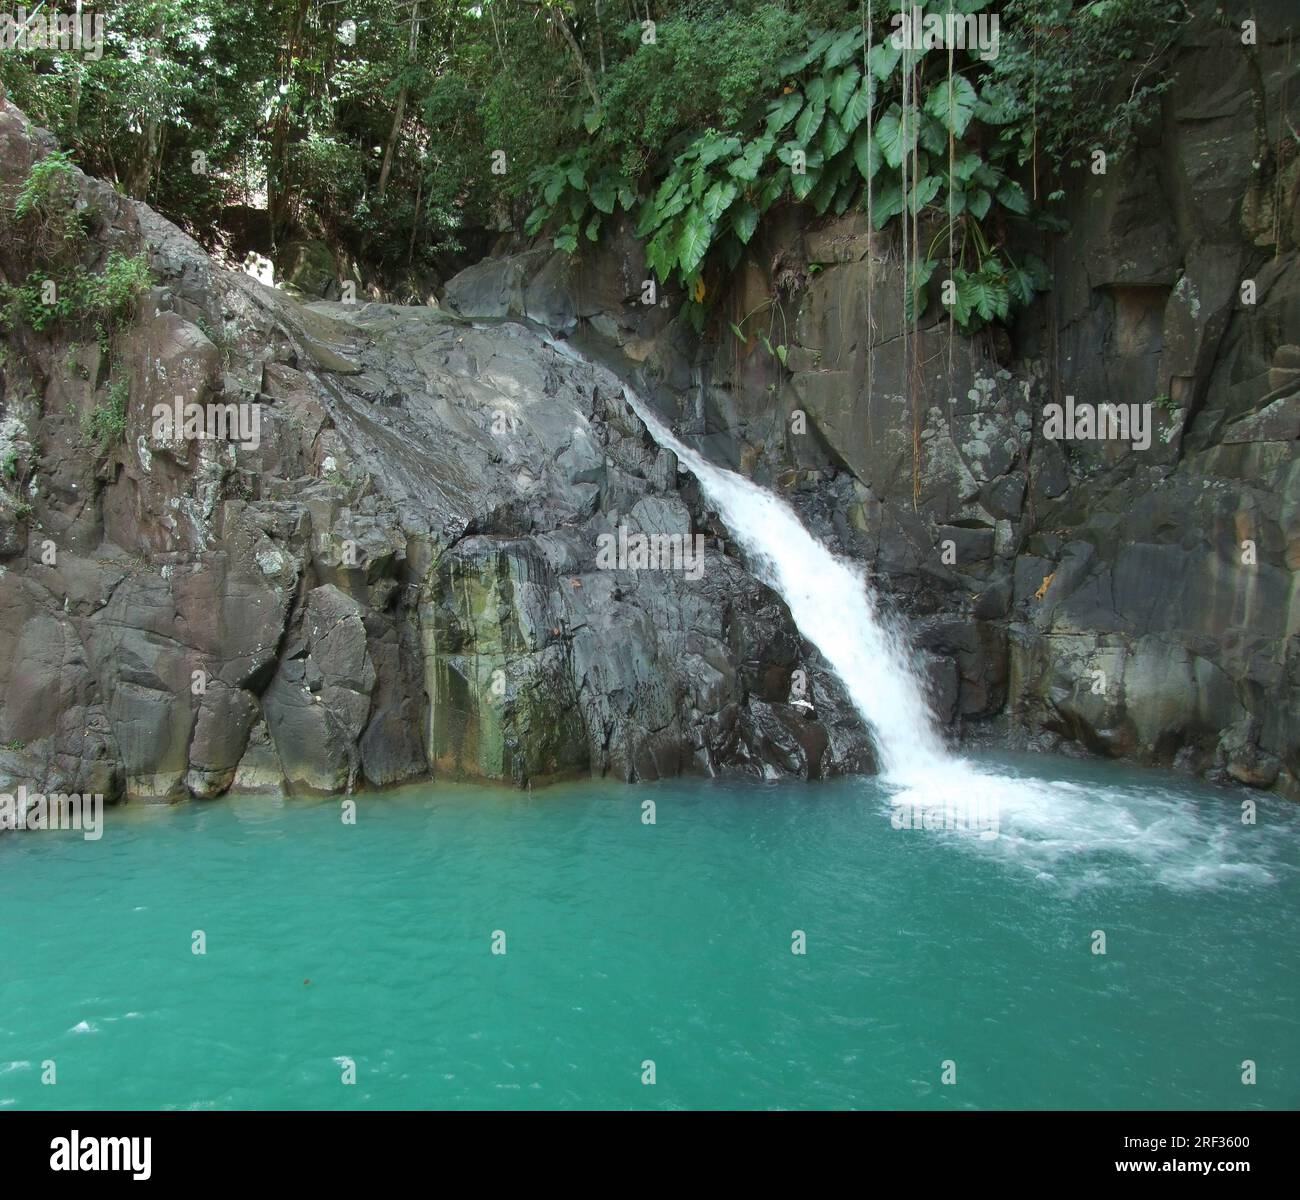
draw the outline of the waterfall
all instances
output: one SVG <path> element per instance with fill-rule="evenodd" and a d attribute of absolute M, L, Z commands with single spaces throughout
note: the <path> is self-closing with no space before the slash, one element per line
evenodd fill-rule
<path fill-rule="evenodd" d="M 804 527 L 790 504 L 739 474 L 716 466 L 678 439 L 626 383 L 622 395 L 658 444 L 676 454 L 680 465 L 697 479 L 705 495 L 743 551 L 749 570 L 784 599 L 801 634 L 816 646 L 837 675 L 874 738 L 887 798 L 884 805 L 896 828 L 938 830 L 999 853 L 1049 881 L 1064 860 L 1103 851 L 1158 865 L 1205 843 L 1192 868 L 1162 866 L 1161 879 L 1195 887 L 1247 868 L 1229 861 L 1213 831 L 1171 792 L 1159 787 L 1090 787 L 1018 774 L 1016 770 L 973 763 L 947 752 L 926 702 L 921 678 L 900 628 L 884 614 L 861 568 L 834 555 Z M 547 337 L 554 350 L 577 361 L 589 362 L 570 346 Z"/>
<path fill-rule="evenodd" d="M 806 529 L 791 506 L 771 492 L 732 471 L 719 468 L 676 438 L 631 388 L 624 385 L 624 397 L 658 444 L 671 451 L 699 482 L 704 493 L 743 550 L 752 573 L 783 597 L 800 632 L 816 646 L 842 681 L 851 700 L 873 735 L 883 776 L 893 783 L 912 783 L 949 761 L 924 694 L 924 687 L 910 653 L 894 624 L 884 617 L 862 569 L 834 555 Z"/>

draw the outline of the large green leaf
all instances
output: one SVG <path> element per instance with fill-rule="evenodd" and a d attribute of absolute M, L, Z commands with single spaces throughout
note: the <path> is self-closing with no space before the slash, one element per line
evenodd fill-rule
<path fill-rule="evenodd" d="M 691 191 L 687 186 L 682 186 L 662 205 L 657 207 L 654 214 L 655 217 L 651 229 L 674 217 L 682 212 L 691 199 Z"/>
<path fill-rule="evenodd" d="M 554 206 L 557 202 L 565 187 L 567 182 L 564 172 L 555 169 L 550 175 L 544 189 L 543 198 L 547 206 Z"/>
<path fill-rule="evenodd" d="M 796 117 L 804 103 L 804 96 L 800 91 L 796 90 L 782 97 L 769 106 L 766 128 L 768 134 L 774 136 L 786 128 Z"/>
<path fill-rule="evenodd" d="M 948 148 L 948 136 L 940 122 L 928 113 L 922 111 L 913 114 L 913 118 L 917 124 L 919 139 L 922 145 L 933 154 L 946 156 Z"/>
<path fill-rule="evenodd" d="M 875 176 L 883 160 L 883 156 L 878 145 L 865 126 L 860 126 L 854 140 L 853 155 L 858 171 L 863 179 L 868 181 Z"/>
<path fill-rule="evenodd" d="M 731 223 L 734 232 L 741 244 L 748 244 L 757 228 L 760 214 L 755 204 L 746 200 L 734 206 L 731 211 Z"/>
<path fill-rule="evenodd" d="M 791 141 L 784 144 L 777 152 L 777 156 L 780 161 L 788 166 L 793 167 L 795 153 L 803 152 L 805 167 L 810 170 L 820 168 L 823 164 L 824 159 L 821 149 L 807 150 L 804 145 L 796 141 Z"/>
<path fill-rule="evenodd" d="M 807 92 L 807 102 L 795 125 L 794 137 L 797 141 L 807 146 L 820 127 L 826 111 L 826 91 L 824 82 L 819 76 L 809 84 Z"/>
<path fill-rule="evenodd" d="M 802 71 L 806 69 L 816 56 L 813 52 L 811 46 L 803 50 L 790 55 L 778 61 L 776 69 L 779 78 L 784 79 L 799 75 Z"/>
<path fill-rule="evenodd" d="M 753 140 L 747 144 L 743 153 L 728 166 L 727 170 L 732 177 L 745 182 L 752 182 L 757 179 L 763 161 L 772 148 L 774 140 L 770 135 Z"/>
<path fill-rule="evenodd" d="M 796 199 L 802 201 L 807 197 L 819 181 L 821 176 L 821 172 L 811 168 L 803 174 L 792 174 L 791 181 L 791 190 Z"/>
<path fill-rule="evenodd" d="M 833 70 L 848 61 L 865 41 L 865 32 L 861 29 L 852 29 L 839 34 L 827 49 L 823 65 L 825 70 Z"/>
<path fill-rule="evenodd" d="M 956 154 L 953 165 L 954 178 L 964 183 L 969 181 L 980 166 L 982 161 L 978 153 L 973 151 Z"/>
<path fill-rule="evenodd" d="M 703 169 L 723 157 L 729 157 L 738 153 L 741 147 L 741 140 L 735 136 L 724 136 L 713 131 L 710 131 L 698 139 L 698 166 Z"/>
<path fill-rule="evenodd" d="M 783 195 L 791 180 L 791 172 L 789 166 L 783 166 L 764 182 L 755 198 L 755 202 L 760 212 L 764 212 Z"/>
<path fill-rule="evenodd" d="M 905 296 L 905 318 L 910 322 L 915 322 L 919 316 L 923 314 L 926 307 L 925 289 L 937 265 L 936 261 L 928 258 L 919 262 L 913 261 L 909 266 L 910 285 Z"/>
<path fill-rule="evenodd" d="M 681 189 L 684 179 L 683 172 L 674 169 L 664 180 L 656 192 L 653 199 L 653 207 L 656 211 L 665 209 L 671 197 Z"/>
<path fill-rule="evenodd" d="M 953 286 L 951 302 L 947 306 L 956 324 L 964 328 L 971 324 L 975 302 L 976 280 L 962 268 L 958 267 L 954 271 L 952 277 Z"/>
<path fill-rule="evenodd" d="M 664 224 L 646 246 L 646 263 L 661 281 L 666 281 L 669 277 L 676 259 L 674 225 Z"/>
<path fill-rule="evenodd" d="M 811 192 L 809 201 L 816 212 L 820 214 L 824 214 L 834 198 L 839 183 L 831 172 L 826 172 L 820 178 L 815 188 Z"/>
<path fill-rule="evenodd" d="M 848 99 L 840 116 L 841 122 L 848 133 L 853 133 L 865 118 L 875 98 L 876 81 L 870 76 L 866 76 L 858 85 Z"/>
<path fill-rule="evenodd" d="M 835 39 L 836 35 L 834 31 L 823 33 L 813 40 L 805 50 L 796 52 L 778 63 L 776 68 L 781 78 L 787 78 L 801 72 L 824 53 Z"/>
<path fill-rule="evenodd" d="M 1010 294 L 1005 284 L 997 273 L 997 264 L 991 262 L 984 264 L 975 280 L 975 285 L 972 292 L 975 310 L 981 318 L 987 321 L 997 318 L 1005 319 L 1009 311 Z"/>
<path fill-rule="evenodd" d="M 1028 305 L 1032 299 L 1036 290 L 1031 272 L 1022 267 L 1013 267 L 1008 273 L 1008 285 L 1011 292 L 1021 305 Z"/>
<path fill-rule="evenodd" d="M 1019 183 L 1009 179 L 1003 179 L 997 190 L 997 198 L 1000 204 L 1011 211 L 1023 216 L 1029 212 L 1030 204 L 1028 197 Z"/>
<path fill-rule="evenodd" d="M 696 271 L 708 250 L 713 234 L 713 224 L 698 206 L 692 206 L 685 214 L 676 248 L 676 255 L 681 273 L 688 276 Z"/>
<path fill-rule="evenodd" d="M 731 204 L 739 193 L 739 187 L 735 182 L 719 180 L 712 185 L 704 196 L 701 206 L 705 215 L 710 222 L 716 222 Z"/>
<path fill-rule="evenodd" d="M 963 75 L 954 75 L 939 81 L 928 95 L 925 106 L 926 111 L 938 119 L 947 131 L 958 137 L 963 136 L 975 112 L 978 97 L 972 84 Z"/>
<path fill-rule="evenodd" d="M 975 114 L 980 121 L 988 125 L 1005 125 L 1016 120 L 1022 111 L 1023 99 L 1007 81 L 1001 81 L 995 84 L 987 82 L 982 84 L 980 96 L 975 108 Z"/>
<path fill-rule="evenodd" d="M 613 212 L 617 201 L 617 190 L 613 181 L 608 178 L 602 178 L 591 186 L 590 195 L 592 203 L 600 212 L 608 214 Z"/>
<path fill-rule="evenodd" d="M 942 177 L 935 175 L 923 177 L 911 190 L 909 196 L 909 206 L 913 214 L 918 213 L 926 204 L 930 203 L 939 192 L 942 182 Z"/>
<path fill-rule="evenodd" d="M 891 38 L 887 36 L 884 41 L 873 45 L 868 56 L 868 64 L 872 73 L 882 82 L 887 81 L 896 68 L 902 55 L 902 49 L 894 46 Z"/>
<path fill-rule="evenodd" d="M 822 137 L 822 144 L 825 155 L 828 160 L 839 154 L 849 142 L 849 136 L 833 113 L 828 113 L 823 124 Z"/>
<path fill-rule="evenodd" d="M 882 229 L 889 220 L 903 211 L 904 200 L 899 179 L 891 176 L 882 183 L 878 182 L 872 201 L 872 217 L 874 226 L 878 230 Z"/>
<path fill-rule="evenodd" d="M 857 88 L 861 75 L 861 70 L 856 66 L 849 66 L 837 75 L 832 82 L 829 91 L 829 103 L 831 108 L 837 115 L 842 113 L 846 105 Z"/>
<path fill-rule="evenodd" d="M 916 135 L 916 119 L 914 114 L 909 117 L 904 130 L 903 113 L 897 103 L 891 105 L 875 127 L 875 136 L 886 161 L 892 167 L 896 168 L 900 166 L 905 155 L 911 152 L 915 145 Z"/>

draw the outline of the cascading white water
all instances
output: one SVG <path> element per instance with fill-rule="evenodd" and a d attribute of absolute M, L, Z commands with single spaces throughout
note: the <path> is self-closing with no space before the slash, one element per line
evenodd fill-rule
<path fill-rule="evenodd" d="M 834 555 L 804 527 L 792 508 L 778 497 L 734 472 L 715 466 L 676 437 L 630 387 L 624 386 L 625 399 L 659 445 L 671 450 L 692 475 L 744 551 L 750 569 L 784 598 L 800 632 L 820 649 L 873 734 L 888 795 L 887 810 L 897 828 L 920 828 L 916 816 L 925 813 L 924 827 L 955 835 L 964 844 L 994 850 L 1048 881 L 1065 860 L 1100 855 L 1124 855 L 1172 886 L 1215 886 L 1227 880 L 1268 881 L 1273 877 L 1262 865 L 1234 861 L 1223 834 L 1200 816 L 1193 806 L 1159 785 L 1088 787 L 1021 774 L 1016 768 L 987 768 L 947 752 L 925 700 L 921 680 L 902 636 L 882 613 L 862 571 Z M 546 339 L 556 351 L 582 364 L 588 361 L 566 343 Z"/>
<path fill-rule="evenodd" d="M 717 467 L 675 437 L 631 388 L 624 386 L 624 396 L 657 443 L 675 453 L 679 461 L 699 482 L 705 495 L 743 549 L 750 569 L 784 599 L 800 632 L 814 643 L 842 681 L 852 702 L 874 735 L 883 776 L 892 782 L 909 783 L 930 775 L 949 759 L 924 696 L 923 686 L 908 650 L 892 625 L 884 619 L 862 571 L 829 551 L 803 525 L 791 507 L 774 494 L 734 472 Z"/>
<path fill-rule="evenodd" d="M 623 384 L 623 396 L 658 444 L 671 451 L 699 482 L 705 494 L 744 551 L 750 570 L 784 599 L 800 632 L 814 643 L 843 683 L 852 703 L 874 736 L 882 776 L 891 783 L 913 787 L 956 773 L 966 776 L 965 764 L 947 754 L 924 695 L 924 688 L 912 657 L 896 628 L 881 614 L 870 586 L 860 568 L 834 555 L 806 529 L 792 508 L 777 496 L 735 472 L 717 467 L 676 437 L 629 385 Z M 553 350 L 575 361 L 587 362 L 570 344 L 546 337 Z"/>
<path fill-rule="evenodd" d="M 1041 814 L 1045 798 L 1042 786 L 988 773 L 947 752 L 925 698 L 921 677 L 899 629 L 882 614 L 868 580 L 858 567 L 834 555 L 806 529 L 792 508 L 780 498 L 737 473 L 717 467 L 676 437 L 629 386 L 624 385 L 624 397 L 658 444 L 674 452 L 680 463 L 697 478 L 706 496 L 743 549 L 751 571 L 784 599 L 799 631 L 815 645 L 835 671 L 874 738 L 883 782 L 890 786 L 893 818 L 921 819 L 987 839 L 997 839 L 1003 813 Z"/>

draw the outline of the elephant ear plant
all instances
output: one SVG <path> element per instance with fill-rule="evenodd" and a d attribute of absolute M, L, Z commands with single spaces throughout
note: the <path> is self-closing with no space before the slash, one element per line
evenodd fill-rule
<path fill-rule="evenodd" d="M 1033 203 L 1039 170 L 1055 166 L 1099 129 L 1111 130 L 1111 152 L 1120 151 L 1159 88 L 1138 76 L 1128 99 L 1116 109 L 1103 100 L 1109 81 L 1125 72 L 1134 49 L 1175 28 L 1180 6 L 1141 0 L 1106 0 L 1073 15 L 1070 38 L 1059 37 L 1071 5 L 1029 0 L 990 10 L 990 0 L 941 0 L 912 8 L 927 19 L 950 20 L 966 44 L 917 50 L 918 38 L 888 5 L 865 6 L 855 27 L 807 32 L 804 43 L 777 61 L 762 92 L 728 125 L 677 132 L 667 151 L 636 175 L 614 136 L 604 136 L 606 112 L 592 109 L 584 121 L 586 141 L 533 171 L 531 179 L 537 202 L 524 227 L 530 236 L 550 228 L 555 247 L 574 253 L 599 236 L 603 221 L 620 209 L 634 215 L 650 268 L 662 283 L 675 283 L 686 296 L 684 312 L 699 331 L 718 278 L 735 268 L 769 212 L 783 203 L 800 202 L 819 214 L 865 210 L 874 229 L 902 228 L 905 247 L 905 308 L 914 322 L 937 296 L 958 328 L 970 334 L 991 321 L 1007 321 L 1048 285 L 1049 271 L 1034 254 L 1011 249 L 1038 230 L 1060 230 L 1062 221 Z M 649 45 L 622 66 L 655 56 Z M 1088 95 L 1074 108 L 1067 99 L 1076 88 Z"/>

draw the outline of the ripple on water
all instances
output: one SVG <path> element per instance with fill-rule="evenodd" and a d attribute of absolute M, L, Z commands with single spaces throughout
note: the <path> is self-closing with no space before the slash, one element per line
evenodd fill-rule
<path fill-rule="evenodd" d="M 1290 949 L 1300 938 L 1300 841 L 1294 808 L 1262 796 L 1257 827 L 1240 826 L 1240 794 L 1185 785 L 1175 776 L 1054 760 L 998 758 L 892 787 L 864 778 L 802 783 L 672 781 L 641 788 L 586 782 L 533 794 L 439 785 L 359 798 L 359 823 L 343 827 L 332 803 L 240 799 L 146 813 L 115 809 L 98 844 L 34 834 L 0 845 L 0 905 L 14 913 L 37 894 L 63 897 L 33 922 L 0 924 L 0 1106 L 80 1108 L 737 1107 L 1235 1107 L 1243 1103 L 1237 1063 L 1269 1062 L 1250 1100 L 1271 1107 L 1291 1103 L 1300 1066 L 1300 966 Z M 893 829 L 891 801 L 908 794 L 923 802 L 959 795 L 997 801 L 998 836 Z M 959 1062 L 959 1094 L 937 1082 L 939 1060 Z M 58 1087 L 41 1084 L 45 1060 L 58 1061 Z M 656 825 L 642 824 L 642 801 L 656 799 Z M 1104 957 L 1089 948 L 1096 929 L 1109 936 Z M 491 953 L 496 930 L 507 934 L 508 953 Z M 198 929 L 206 932 L 206 955 L 190 952 Z M 655 1086 L 643 1086 L 644 1062 L 655 1063 Z"/>

